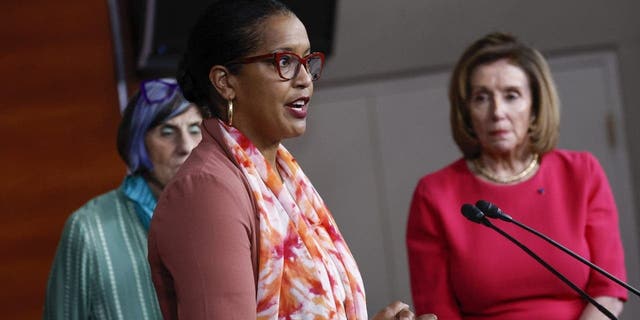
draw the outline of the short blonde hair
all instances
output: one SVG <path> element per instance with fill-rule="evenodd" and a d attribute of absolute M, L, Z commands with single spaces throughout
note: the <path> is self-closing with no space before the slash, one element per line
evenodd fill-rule
<path fill-rule="evenodd" d="M 548 64 L 542 55 L 536 50 L 519 42 L 514 36 L 503 33 L 491 33 L 478 40 L 466 49 L 456 65 L 450 80 L 449 89 L 450 113 L 451 128 L 454 140 L 467 159 L 476 158 L 481 154 L 482 148 L 472 128 L 468 105 L 471 93 L 471 77 L 475 69 L 480 66 L 504 59 L 521 68 L 527 76 L 532 96 L 532 122 L 529 128 L 531 151 L 535 153 L 543 154 L 556 147 L 559 134 L 560 112 L 559 100 L 556 89 Z"/>

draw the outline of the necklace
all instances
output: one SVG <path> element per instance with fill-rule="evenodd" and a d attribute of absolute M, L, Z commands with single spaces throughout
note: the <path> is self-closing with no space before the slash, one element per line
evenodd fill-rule
<path fill-rule="evenodd" d="M 526 177 L 532 173 L 538 166 L 538 161 L 539 157 L 538 154 L 534 154 L 529 164 L 520 172 L 514 175 L 506 177 L 499 177 L 494 174 L 485 168 L 481 163 L 478 158 L 472 161 L 473 166 L 476 172 L 491 181 L 502 184 L 509 184 L 520 180 Z"/>

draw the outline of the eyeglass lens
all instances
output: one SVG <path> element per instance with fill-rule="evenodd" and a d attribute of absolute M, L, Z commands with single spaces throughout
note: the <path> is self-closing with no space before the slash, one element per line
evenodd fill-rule
<path fill-rule="evenodd" d="M 276 58 L 278 59 L 277 64 L 280 73 L 283 78 L 287 79 L 291 79 L 295 77 L 299 71 L 301 60 L 293 54 L 283 53 Z M 322 70 L 323 65 L 321 57 L 317 55 L 311 55 L 306 57 L 306 65 L 305 67 L 309 73 L 312 77 L 312 80 L 317 80 L 319 77 Z"/>

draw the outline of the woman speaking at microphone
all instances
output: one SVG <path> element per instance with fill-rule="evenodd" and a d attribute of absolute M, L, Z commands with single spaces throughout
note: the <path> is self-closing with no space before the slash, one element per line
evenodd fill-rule
<path fill-rule="evenodd" d="M 207 118 L 203 123 L 203 140 L 160 197 L 149 232 L 149 259 L 160 306 L 165 319 L 236 319 L 240 320 L 271 319 L 368 319 L 364 288 L 358 267 L 330 212 L 296 160 L 280 142 L 305 133 L 309 102 L 324 65 L 324 54 L 312 51 L 305 27 L 295 14 L 280 2 L 273 0 L 218 0 L 207 8 L 192 30 L 179 72 L 179 82 L 186 98 L 196 104 Z M 371 320 L 416 319 L 407 304 L 394 302 L 373 316 Z M 434 315 L 423 315 L 417 319 L 434 319 Z"/>
<path fill-rule="evenodd" d="M 617 209 L 606 176 L 597 160 L 589 153 L 556 149 L 559 132 L 559 104 L 553 80 L 546 62 L 540 53 L 507 34 L 493 33 L 478 40 L 465 51 L 455 67 L 449 86 L 450 115 L 453 137 L 463 154 L 462 158 L 434 173 L 428 174 L 419 181 L 413 196 L 407 230 L 407 242 L 413 298 L 417 313 L 428 310 L 445 319 L 606 319 L 604 315 L 512 243 L 494 231 L 469 222 L 460 215 L 460 205 L 483 199 L 493 202 L 517 220 L 538 230 L 620 278 L 625 278 L 623 251 L 619 233 Z M 619 315 L 627 296 L 624 289 L 538 238 L 512 225 L 501 224 L 502 228 L 529 247 L 614 314 Z"/>

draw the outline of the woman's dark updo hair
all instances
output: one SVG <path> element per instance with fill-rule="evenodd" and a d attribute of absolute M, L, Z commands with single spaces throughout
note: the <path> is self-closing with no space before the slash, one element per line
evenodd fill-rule
<path fill-rule="evenodd" d="M 268 18 L 277 14 L 294 14 L 285 5 L 275 0 L 218 0 L 208 6 L 192 28 L 188 38 L 187 47 L 178 68 L 178 82 L 186 99 L 198 106 L 204 118 L 214 117 L 220 118 L 219 106 L 227 104 L 225 100 L 220 96 L 209 80 L 209 70 L 216 65 L 224 65 L 235 59 L 246 56 L 257 48 L 261 39 L 262 23 Z M 236 74 L 242 65 L 228 65 L 229 72 Z"/>

